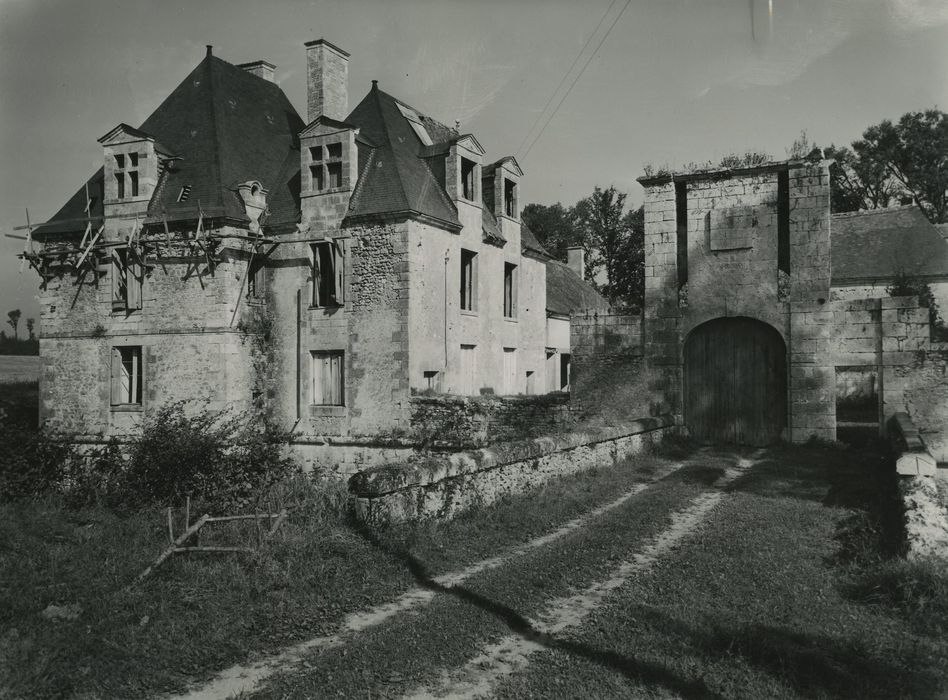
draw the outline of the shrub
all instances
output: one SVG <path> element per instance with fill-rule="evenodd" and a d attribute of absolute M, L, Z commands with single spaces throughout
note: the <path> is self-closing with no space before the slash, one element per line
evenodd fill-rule
<path fill-rule="evenodd" d="M 130 446 L 128 467 L 124 470 L 122 479 L 127 502 L 134 505 L 152 503 L 167 504 L 180 501 L 189 496 L 212 508 L 241 508 L 251 504 L 257 496 L 294 471 L 293 463 L 283 455 L 283 447 L 289 437 L 258 416 L 230 412 L 214 413 L 205 409 L 190 411 L 184 401 L 163 406 L 145 423 L 141 435 Z"/>
<path fill-rule="evenodd" d="M 75 447 L 69 443 L 52 440 L 34 430 L 17 425 L 0 425 L 0 500 L 12 500 L 30 497 L 58 489 L 64 469 L 72 469 L 81 459 Z"/>

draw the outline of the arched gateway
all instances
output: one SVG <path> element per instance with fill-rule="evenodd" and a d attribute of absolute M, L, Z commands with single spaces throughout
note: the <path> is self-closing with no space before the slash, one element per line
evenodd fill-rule
<path fill-rule="evenodd" d="M 693 437 L 705 441 L 757 445 L 765 445 L 779 440 L 786 425 L 787 405 L 786 347 L 780 335 L 772 326 L 744 316 L 716 319 L 699 325 L 687 337 L 684 348 L 684 419 Z"/>

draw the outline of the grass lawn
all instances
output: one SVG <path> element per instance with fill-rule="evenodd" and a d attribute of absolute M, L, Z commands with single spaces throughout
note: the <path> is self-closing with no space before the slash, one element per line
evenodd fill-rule
<path fill-rule="evenodd" d="M 256 555 L 176 556 L 164 564 L 153 577 L 127 591 L 122 589 L 167 545 L 165 513 L 155 510 L 120 516 L 101 508 L 70 510 L 54 499 L 0 506 L 0 697 L 80 697 L 127 698 L 180 689 L 225 667 L 316 635 L 333 632 L 345 614 L 390 600 L 416 583 L 400 554 L 409 551 L 425 560 L 431 574 L 450 570 L 551 529 L 600 504 L 610 501 L 633 484 L 649 479 L 656 466 L 680 456 L 677 447 L 665 455 L 644 457 L 585 477 L 573 477 L 488 509 L 469 513 L 453 522 L 391 529 L 376 539 L 365 537 L 334 512 L 340 497 L 339 489 L 324 487 L 324 498 L 309 496 L 306 507 L 295 513 L 268 548 Z M 46 620 L 40 613 L 50 605 L 78 605 L 81 611 L 76 620 Z"/>
<path fill-rule="evenodd" d="M 898 538 L 898 518 L 888 477 L 859 453 L 790 449 L 776 454 L 739 483 L 696 538 L 622 590 L 586 624 L 549 651 L 539 655 L 527 672 L 510 678 L 499 690 L 498 697 L 652 697 L 669 688 L 685 696 L 694 695 L 736 698 L 865 697 L 944 697 L 948 675 L 948 570 L 890 559 Z"/>

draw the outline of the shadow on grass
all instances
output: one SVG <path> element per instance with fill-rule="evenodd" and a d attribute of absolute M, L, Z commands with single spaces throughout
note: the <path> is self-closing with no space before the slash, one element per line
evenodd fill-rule
<path fill-rule="evenodd" d="M 661 664 L 639 660 L 610 651 L 571 641 L 538 631 L 529 621 L 514 609 L 479 594 L 462 586 L 445 586 L 437 582 L 429 573 L 422 562 L 406 550 L 382 543 L 373 531 L 365 527 L 355 526 L 354 530 L 370 544 L 385 554 L 403 563 L 411 573 L 419 585 L 429 590 L 455 597 L 484 611 L 504 622 L 511 631 L 523 638 L 535 642 L 550 650 L 559 650 L 585 659 L 634 680 L 662 685 L 686 698 L 720 698 L 700 679 L 686 679 Z"/>

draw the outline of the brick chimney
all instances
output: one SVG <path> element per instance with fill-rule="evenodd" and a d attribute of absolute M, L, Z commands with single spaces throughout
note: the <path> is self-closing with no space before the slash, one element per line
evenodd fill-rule
<path fill-rule="evenodd" d="M 308 123 L 323 115 L 342 122 L 348 115 L 348 53 L 321 38 L 305 43 L 307 59 L 307 85 Z"/>
<path fill-rule="evenodd" d="M 274 74 L 276 66 L 264 60 L 240 64 L 237 67 L 242 69 L 249 73 L 275 84 Z"/>
<path fill-rule="evenodd" d="M 574 271 L 580 278 L 585 279 L 585 255 L 584 250 L 581 246 L 567 247 L 567 261 L 568 267 Z"/>

